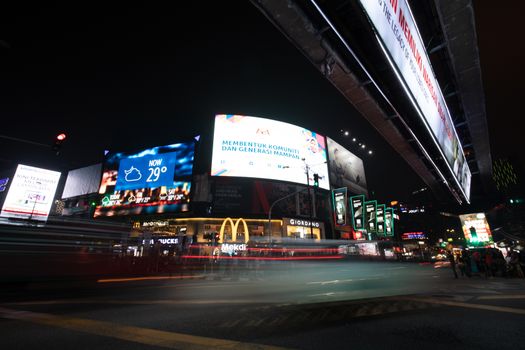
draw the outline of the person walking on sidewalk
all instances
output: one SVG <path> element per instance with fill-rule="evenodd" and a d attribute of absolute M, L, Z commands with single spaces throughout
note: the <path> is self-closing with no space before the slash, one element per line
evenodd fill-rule
<path fill-rule="evenodd" d="M 458 277 L 458 275 L 456 269 L 456 263 L 454 254 L 451 250 L 449 253 L 448 251 L 448 258 L 450 262 L 450 266 L 454 274 L 454 278 L 457 279 Z"/>

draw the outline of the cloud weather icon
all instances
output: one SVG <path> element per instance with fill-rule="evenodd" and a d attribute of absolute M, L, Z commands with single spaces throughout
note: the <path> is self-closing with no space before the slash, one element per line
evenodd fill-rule
<path fill-rule="evenodd" d="M 140 180 L 142 177 L 142 176 L 139 170 L 136 168 L 132 166 L 131 167 L 131 168 L 127 170 L 124 170 L 125 174 L 125 179 L 127 182 L 131 182 Z"/>

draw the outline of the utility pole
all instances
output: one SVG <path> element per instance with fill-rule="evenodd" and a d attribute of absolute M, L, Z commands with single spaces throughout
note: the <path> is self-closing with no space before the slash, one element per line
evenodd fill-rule
<path fill-rule="evenodd" d="M 309 167 L 307 163 L 306 162 L 305 158 L 301 159 L 305 162 L 305 169 L 307 180 L 308 201 L 309 203 L 309 218 L 310 234 L 310 238 L 313 239 L 313 226 L 312 222 L 313 218 L 313 208 L 311 192 L 310 184 L 309 179 Z"/>

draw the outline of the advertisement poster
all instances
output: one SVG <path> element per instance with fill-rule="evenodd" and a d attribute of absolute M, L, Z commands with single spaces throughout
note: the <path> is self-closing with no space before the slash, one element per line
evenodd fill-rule
<path fill-rule="evenodd" d="M 350 197 L 350 203 L 352 214 L 352 220 L 353 226 L 355 230 L 363 230 L 365 229 L 364 218 L 364 208 L 363 208 L 365 197 L 362 195 L 357 195 L 359 196 L 354 196 Z"/>
<path fill-rule="evenodd" d="M 108 154 L 104 166 L 99 192 L 102 196 L 100 203 L 96 206 L 94 216 L 134 215 L 173 212 L 183 212 L 189 210 L 190 195 L 194 156 L 194 142 L 155 147 L 135 153 L 120 153 Z"/>
<path fill-rule="evenodd" d="M 346 202 L 347 204 L 347 188 L 346 187 L 333 190 L 332 193 L 334 209 L 335 224 L 338 226 L 342 226 L 346 225 L 347 209 Z"/>
<path fill-rule="evenodd" d="M 336 142 L 329 138 L 327 139 L 329 162 L 330 181 L 332 186 L 335 188 L 345 187 L 349 189 L 349 191 L 355 194 L 359 194 L 368 195 L 367 186 L 363 162 L 360 158 L 355 155 Z"/>
<path fill-rule="evenodd" d="M 394 236 L 394 220 L 393 209 L 391 208 L 386 208 L 385 211 L 385 235 L 388 236 Z"/>
<path fill-rule="evenodd" d="M 53 171 L 19 164 L 16 171 L 2 208 L 0 216 L 10 218 L 27 219 L 31 220 L 46 221 L 53 203 L 55 193 L 61 174 L 60 172 Z"/>
<path fill-rule="evenodd" d="M 377 207 L 376 215 L 377 219 L 377 230 L 376 232 L 378 235 L 385 236 L 385 211 L 386 207 L 385 204 L 378 204 Z"/>
<path fill-rule="evenodd" d="M 376 233 L 377 231 L 377 201 L 373 200 L 375 201 L 371 201 L 365 202 L 365 211 L 366 231 L 369 233 Z"/>
<path fill-rule="evenodd" d="M 388 1 L 384 0 L 360 0 L 361 5 L 375 28 L 382 45 L 394 64 L 401 80 L 416 103 L 422 119 L 429 129 L 434 140 L 439 147 L 465 198 L 469 201 L 471 174 L 459 138 L 457 134 L 448 108 L 426 52 L 426 47 L 421 37 L 407 0 Z"/>
<path fill-rule="evenodd" d="M 459 215 L 465 239 L 469 245 L 481 245 L 493 243 L 493 240 L 490 228 L 484 213 L 474 213 L 470 214 Z"/>
<path fill-rule="evenodd" d="M 269 119 L 237 115 L 227 115 L 223 114 L 215 117 L 211 176 L 247 177 L 287 181 L 303 184 L 307 184 L 306 167 L 308 165 L 309 182 L 311 186 L 314 182 L 313 175 L 319 174 L 319 188 L 330 190 L 329 183 L 325 137 L 307 129 L 287 123 Z"/>

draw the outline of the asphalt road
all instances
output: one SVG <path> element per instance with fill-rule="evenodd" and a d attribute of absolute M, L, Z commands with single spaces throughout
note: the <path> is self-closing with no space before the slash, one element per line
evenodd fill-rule
<path fill-rule="evenodd" d="M 0 332 L 2 349 L 220 349 L 260 349 L 283 348 L 308 349 L 444 349 L 525 349 L 524 325 L 525 317 L 525 280 L 480 277 L 454 279 L 451 270 L 411 263 L 359 262 L 352 261 L 304 262 L 270 264 L 241 270 L 226 268 L 175 275 L 143 276 L 146 278 L 101 280 L 94 284 L 80 285 L 34 285 L 22 290 L 3 290 L 0 308 Z"/>

